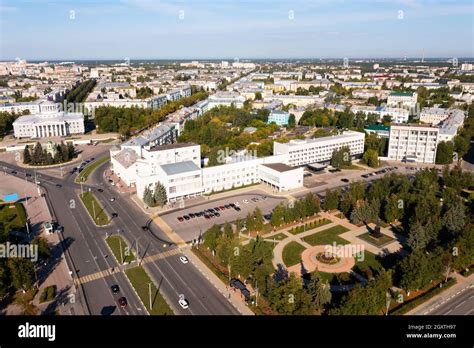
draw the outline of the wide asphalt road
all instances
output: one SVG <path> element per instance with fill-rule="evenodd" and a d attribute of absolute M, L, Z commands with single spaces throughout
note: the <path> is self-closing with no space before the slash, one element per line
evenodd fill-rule
<path fill-rule="evenodd" d="M 159 288 L 162 295 L 166 298 L 176 314 L 220 315 L 239 314 L 232 304 L 196 269 L 192 263 L 183 264 L 179 259 L 180 254 L 176 254 L 143 265 Z M 98 168 L 91 176 L 91 183 L 101 188 L 104 192 L 94 192 L 108 213 L 117 213 L 114 223 L 120 230 L 120 234 L 132 245 L 132 249 L 136 252 L 136 243 L 139 247 L 140 258 L 178 248 L 169 243 L 166 235 L 155 224 L 149 225 L 152 231 L 145 231 L 141 228 L 148 224 L 148 216 L 129 199 L 129 194 L 121 194 L 104 179 L 103 173 L 109 164 L 105 163 Z M 189 302 L 189 309 L 182 309 L 177 303 L 182 293 Z M 113 202 L 109 201 L 112 197 L 116 199 Z"/>
<path fill-rule="evenodd" d="M 458 295 L 451 298 L 429 313 L 429 315 L 474 315 L 474 288 L 471 288 L 464 291 Z"/>

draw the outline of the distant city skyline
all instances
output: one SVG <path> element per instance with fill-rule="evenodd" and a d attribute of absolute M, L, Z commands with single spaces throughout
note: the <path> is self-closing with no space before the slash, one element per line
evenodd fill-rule
<path fill-rule="evenodd" d="M 31 60 L 118 60 L 128 58 L 132 60 L 175 59 L 298 59 L 339 58 L 395 58 L 474 57 L 474 6 L 471 0 L 442 1 L 436 0 L 361 0 L 357 1 L 259 0 L 220 1 L 216 0 L 191 1 L 187 0 L 164 1 L 154 0 L 79 0 L 75 1 L 43 0 L 0 0 L 0 60 L 13 60 L 17 58 Z"/>

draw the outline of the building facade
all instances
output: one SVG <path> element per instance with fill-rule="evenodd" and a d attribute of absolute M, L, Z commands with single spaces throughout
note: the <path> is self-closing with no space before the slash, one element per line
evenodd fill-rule
<path fill-rule="evenodd" d="M 390 132 L 388 155 L 389 160 L 410 162 L 435 163 L 437 146 L 438 142 L 439 128 L 430 126 L 412 125 L 391 125 Z"/>

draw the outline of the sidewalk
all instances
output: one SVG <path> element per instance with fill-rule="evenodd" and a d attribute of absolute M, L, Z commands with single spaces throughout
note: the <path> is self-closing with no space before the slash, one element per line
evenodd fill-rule
<path fill-rule="evenodd" d="M 210 283 L 214 285 L 219 292 L 230 301 L 235 308 L 243 315 L 255 315 L 253 311 L 250 310 L 243 299 L 239 296 L 238 292 L 230 291 L 230 288 L 223 283 L 191 250 L 188 246 L 187 248 L 182 248 L 181 250 L 203 275 L 207 278 Z"/>
<path fill-rule="evenodd" d="M 62 252 L 59 237 L 56 233 L 46 233 L 43 228 L 43 222 L 53 220 L 44 197 L 39 196 L 35 185 L 13 176 L 1 174 L 0 187 L 0 193 L 10 192 L 16 188 L 21 187 L 23 192 L 18 193 L 28 197 L 27 201 L 23 202 L 29 221 L 31 238 L 38 236 L 44 237 L 48 242 L 52 255 L 47 265 L 42 265 L 42 271 L 47 273 L 39 275 L 42 279 L 38 293 L 32 302 L 36 306 L 42 311 L 51 306 L 51 302 L 47 303 L 39 304 L 39 298 L 44 288 L 52 285 L 56 285 L 56 297 L 57 305 L 56 307 L 61 315 L 79 314 L 83 314 L 83 309 L 78 301 L 75 287 L 66 261 Z M 73 298 L 77 301 L 73 304 L 69 301 Z M 61 306 L 59 305 L 67 302 L 67 306 Z"/>
<path fill-rule="evenodd" d="M 465 290 L 470 287 L 474 287 L 474 274 L 472 274 L 468 277 L 464 277 L 457 273 L 454 273 L 457 283 L 450 288 L 443 292 L 431 298 L 419 306 L 410 311 L 405 314 L 408 315 L 422 315 L 429 314 L 439 302 L 443 302 Z"/>

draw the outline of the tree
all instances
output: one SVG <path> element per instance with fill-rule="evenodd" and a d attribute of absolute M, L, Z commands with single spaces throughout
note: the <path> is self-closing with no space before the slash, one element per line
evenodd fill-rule
<path fill-rule="evenodd" d="M 339 150 L 335 149 L 333 152 L 330 163 L 333 167 L 340 169 L 347 166 L 350 166 L 352 162 L 350 149 L 348 146 L 344 146 L 339 149 Z"/>
<path fill-rule="evenodd" d="M 386 222 L 390 223 L 400 219 L 403 215 L 403 204 L 400 204 L 404 201 L 399 200 L 397 196 L 394 193 L 387 198 L 385 199 L 383 207 L 383 215 Z"/>
<path fill-rule="evenodd" d="M 43 237 L 38 236 L 33 239 L 32 244 L 32 245 L 37 246 L 39 259 L 47 259 L 51 257 L 51 252 L 49 248 L 47 240 Z"/>
<path fill-rule="evenodd" d="M 24 164 L 28 164 L 31 163 L 31 157 L 29 147 L 30 146 L 26 145 L 24 150 L 23 157 L 23 162 Z"/>
<path fill-rule="evenodd" d="M 341 194 L 340 190 L 338 189 L 331 190 L 327 189 L 326 192 L 324 205 L 324 209 L 328 211 L 330 210 L 337 209 L 338 207 Z"/>
<path fill-rule="evenodd" d="M 408 246 L 413 250 L 424 250 L 431 241 L 428 229 L 424 226 L 418 221 L 410 226 L 409 235 L 407 241 Z"/>
<path fill-rule="evenodd" d="M 469 148 L 469 140 L 466 138 L 460 135 L 456 135 L 453 140 L 454 144 L 454 150 L 458 155 L 458 159 L 459 159 L 463 158 L 466 153 L 468 152 Z"/>
<path fill-rule="evenodd" d="M 155 185 L 153 196 L 155 204 L 161 206 L 159 207 L 163 207 L 167 202 L 168 201 L 167 196 L 166 187 L 165 189 L 164 185 L 159 182 L 158 181 Z"/>
<path fill-rule="evenodd" d="M 16 289 L 21 290 L 29 290 L 33 286 L 34 280 L 34 267 L 33 263 L 30 259 L 22 258 L 12 258 L 7 261 L 8 266 L 11 276 L 13 285 Z"/>
<path fill-rule="evenodd" d="M 34 164 L 42 164 L 43 162 L 43 150 L 41 144 L 38 142 L 37 142 L 34 147 L 32 156 L 31 157 L 31 162 Z"/>
<path fill-rule="evenodd" d="M 1 260 L 0 263 L 0 300 L 4 298 L 7 295 L 11 285 L 11 281 L 8 268 L 5 260 Z"/>
<path fill-rule="evenodd" d="M 375 168 L 379 166 L 379 162 L 378 153 L 377 151 L 372 149 L 369 149 L 365 151 L 363 155 L 363 162 L 367 164 L 370 167 Z"/>
<path fill-rule="evenodd" d="M 143 200 L 145 204 L 151 207 L 153 207 L 155 206 L 155 202 L 152 190 L 150 189 L 150 185 L 146 185 L 144 191 L 143 196 Z"/>
<path fill-rule="evenodd" d="M 256 231 L 261 231 L 263 228 L 264 222 L 262 213 L 261 209 L 257 207 L 254 212 L 254 227 Z"/>
<path fill-rule="evenodd" d="M 272 226 L 277 227 L 281 226 L 284 220 L 285 207 L 280 203 L 280 204 L 275 207 L 272 213 L 271 220 L 271 222 Z"/>
<path fill-rule="evenodd" d="M 327 281 L 323 282 L 317 272 L 313 273 L 310 281 L 307 287 L 307 291 L 311 297 L 312 302 L 316 309 L 321 312 L 324 308 L 325 305 L 331 302 L 332 295 L 330 291 L 330 286 Z"/>
<path fill-rule="evenodd" d="M 256 92 L 255 95 L 255 100 L 260 100 L 264 99 L 262 97 L 262 93 L 260 92 Z"/>
<path fill-rule="evenodd" d="M 250 213 L 249 212 L 246 218 L 246 227 L 248 232 L 256 230 L 255 229 L 255 221 L 254 216 Z"/>
<path fill-rule="evenodd" d="M 311 307 L 311 298 L 307 291 L 303 289 L 301 280 L 292 272 L 290 276 L 279 281 L 272 281 L 268 290 L 265 294 L 271 308 L 281 314 L 287 315 L 296 314 L 309 314 Z"/>
<path fill-rule="evenodd" d="M 203 244 L 208 248 L 213 251 L 215 251 L 218 244 L 218 240 L 221 234 L 221 231 L 219 226 L 218 225 L 214 225 L 204 233 L 204 239 Z"/>
<path fill-rule="evenodd" d="M 436 155 L 436 164 L 451 164 L 453 160 L 454 144 L 450 141 L 446 141 L 448 142 L 441 141 L 443 142 L 438 143 Z"/>
<path fill-rule="evenodd" d="M 443 212 L 441 220 L 443 225 L 446 229 L 452 236 L 456 236 L 464 227 L 466 222 L 466 218 L 465 207 L 462 198 L 458 196 L 455 196 L 453 201 L 446 204 L 443 208 L 444 212 Z"/>
<path fill-rule="evenodd" d="M 392 283 L 391 273 L 384 270 L 381 270 L 379 274 L 374 279 L 369 281 L 365 287 L 363 287 L 359 284 L 343 298 L 339 307 L 331 310 L 331 314 L 342 315 L 376 315 L 381 314 L 382 310 L 386 307 L 386 295 L 389 288 L 391 287 Z"/>
<path fill-rule="evenodd" d="M 421 289 L 429 284 L 433 280 L 439 279 L 443 270 L 441 259 L 439 252 L 432 252 L 428 254 L 421 251 L 414 251 L 403 259 L 402 260 L 399 266 L 400 273 L 400 286 L 409 293 L 411 291 Z"/>

